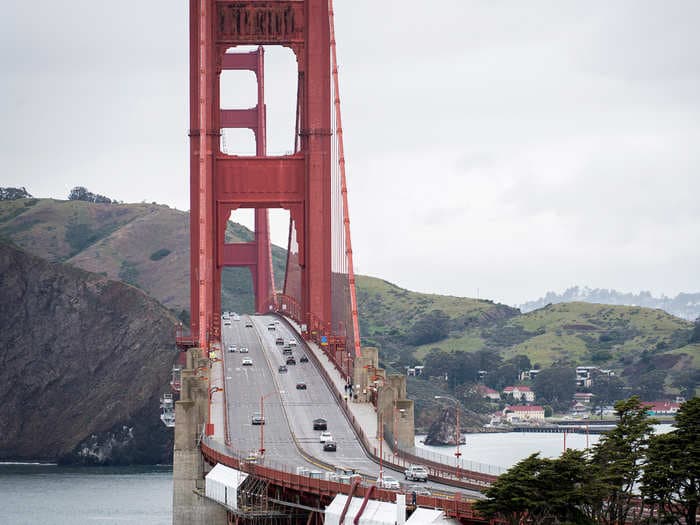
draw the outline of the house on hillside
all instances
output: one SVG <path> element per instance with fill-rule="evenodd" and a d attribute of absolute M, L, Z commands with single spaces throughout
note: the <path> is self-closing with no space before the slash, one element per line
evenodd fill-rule
<path fill-rule="evenodd" d="M 504 388 L 503 393 L 507 396 L 511 396 L 517 401 L 523 400 L 527 402 L 533 402 L 535 398 L 535 394 L 529 387 L 520 385 L 521 386 L 509 386 Z"/>
<path fill-rule="evenodd" d="M 519 380 L 522 381 L 530 380 L 534 380 L 535 378 L 541 371 L 540 369 L 531 369 L 529 370 L 525 370 L 520 372 L 519 376 Z"/>
<path fill-rule="evenodd" d="M 518 422 L 544 422 L 545 418 L 543 406 L 533 405 L 521 406 L 517 405 L 515 406 L 506 406 L 503 410 L 503 415 L 506 420 L 511 423 Z"/>
<path fill-rule="evenodd" d="M 647 413 L 651 416 L 662 416 L 675 415 L 680 407 L 679 403 L 668 401 L 655 401 L 653 402 L 644 402 L 643 404 L 647 409 Z"/>
<path fill-rule="evenodd" d="M 483 398 L 487 398 L 496 401 L 500 400 L 500 394 L 495 390 L 490 388 L 485 385 L 478 385 L 476 389 L 478 394 Z"/>
<path fill-rule="evenodd" d="M 573 402 L 575 403 L 590 404 L 594 396 L 592 393 L 578 392 L 574 394 L 573 398 Z"/>

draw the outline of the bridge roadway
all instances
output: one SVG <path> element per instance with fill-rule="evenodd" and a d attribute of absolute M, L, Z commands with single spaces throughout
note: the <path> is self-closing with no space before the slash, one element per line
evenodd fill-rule
<path fill-rule="evenodd" d="M 300 337 L 285 323 L 278 323 L 274 332 L 266 327 L 277 320 L 276 316 L 241 316 L 239 321 L 231 320 L 231 326 L 224 326 L 222 330 L 228 418 L 229 439 L 233 449 L 245 453 L 257 451 L 260 446 L 260 426 L 252 424 L 252 415 L 260 410 L 260 398 L 264 396 L 264 414 L 266 422 L 264 429 L 265 464 L 273 468 L 278 464 L 281 469 L 294 472 L 299 465 L 314 470 L 323 470 L 322 462 L 354 468 L 368 478 L 377 479 L 380 466 L 367 456 L 355 435 L 353 430 L 312 360 L 306 363 L 299 361 L 305 350 Z M 319 440 L 320 431 L 313 430 L 313 418 L 327 418 L 328 428 L 337 444 L 337 452 L 325 452 Z M 298 344 L 292 350 L 298 364 L 287 366 L 288 372 L 278 373 L 278 366 L 285 363 L 286 357 L 282 353 L 282 346 L 274 344 L 277 337 L 283 337 L 286 343 L 293 338 Z M 425 485 L 435 494 L 454 493 L 454 487 L 431 482 Z M 384 467 L 385 475 L 393 476 L 404 484 L 403 473 Z M 296 390 L 297 382 L 306 382 L 307 390 Z M 467 496 L 482 497 L 479 493 L 461 490 Z M 242 366 L 245 357 L 252 359 L 253 366 Z M 228 352 L 228 346 L 236 344 L 236 352 Z M 245 328 L 246 322 L 251 319 L 254 327 Z M 248 353 L 240 353 L 240 347 L 248 347 Z"/>

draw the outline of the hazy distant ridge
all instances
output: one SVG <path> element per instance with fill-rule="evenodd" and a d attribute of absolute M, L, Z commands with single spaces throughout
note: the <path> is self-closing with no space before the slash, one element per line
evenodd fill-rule
<path fill-rule="evenodd" d="M 519 307 L 523 313 L 529 312 L 543 307 L 549 304 L 575 301 L 616 305 L 638 306 L 661 309 L 673 315 L 689 320 L 694 320 L 700 317 L 700 293 L 679 293 L 674 299 L 665 296 L 655 297 L 648 291 L 643 291 L 638 294 L 620 292 L 612 289 L 593 289 L 586 287 L 574 286 L 566 290 L 561 294 L 551 291 L 541 298 L 521 304 Z"/>

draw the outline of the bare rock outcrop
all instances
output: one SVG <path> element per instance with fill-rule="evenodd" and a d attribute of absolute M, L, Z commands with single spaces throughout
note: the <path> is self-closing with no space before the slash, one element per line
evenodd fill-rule
<path fill-rule="evenodd" d="M 174 319 L 167 309 L 138 289 L 68 265 L 51 263 L 0 242 L 0 440 L 0 459 L 38 459 L 107 464 L 169 462 L 172 449 L 172 430 L 164 428 L 159 419 L 159 395 L 168 389 L 170 368 L 176 356 L 173 334 Z"/>

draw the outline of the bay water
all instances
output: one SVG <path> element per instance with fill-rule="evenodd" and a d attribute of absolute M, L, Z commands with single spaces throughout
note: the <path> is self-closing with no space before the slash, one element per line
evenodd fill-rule
<path fill-rule="evenodd" d="M 61 525 L 130 524 L 153 525 L 170 525 L 172 521 L 172 468 L 168 466 L 140 467 L 68 467 L 52 465 L 13 463 L 0 463 L 0 525 L 33 525 L 40 524 Z"/>

